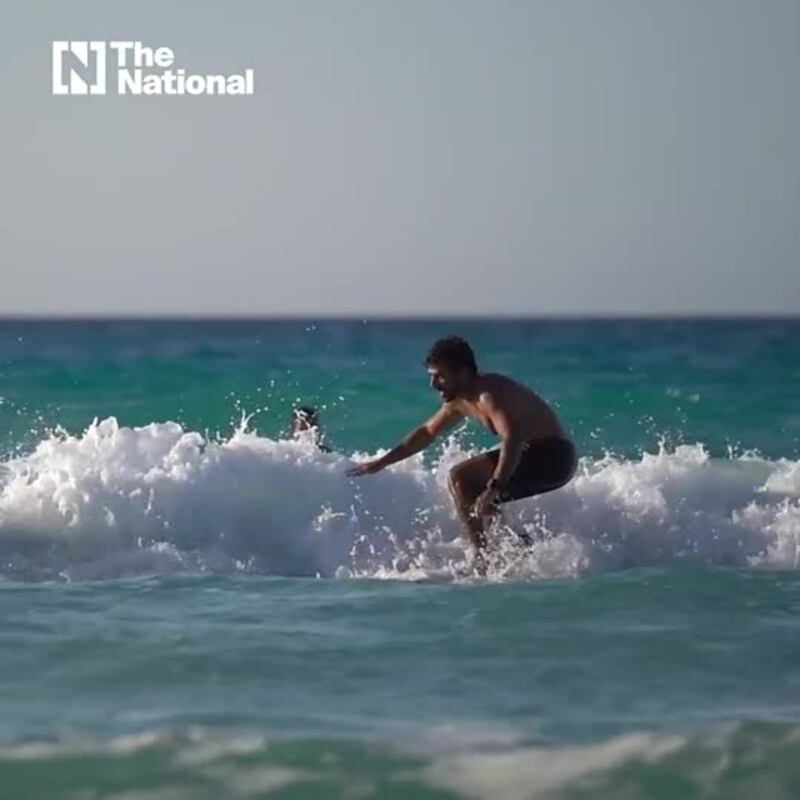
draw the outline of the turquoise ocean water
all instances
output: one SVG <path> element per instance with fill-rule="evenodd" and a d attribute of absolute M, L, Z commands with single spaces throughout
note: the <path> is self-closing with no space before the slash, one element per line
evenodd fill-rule
<path fill-rule="evenodd" d="M 252 321 L 2 321 L 0 334 L 0 798 L 509 798 L 797 798 L 800 783 L 800 320 Z M 432 340 L 450 332 L 469 338 L 482 366 L 527 381 L 556 406 L 582 455 L 577 478 L 562 491 L 507 506 L 486 578 L 469 577 L 445 485 L 447 469 L 466 455 L 494 443 L 491 435 L 466 424 L 422 455 L 374 476 L 351 480 L 343 474 L 354 459 L 390 446 L 437 407 L 421 362 Z M 331 452 L 286 437 L 288 416 L 296 402 L 317 406 Z M 535 538 L 528 548 L 514 534 L 524 530 Z"/>

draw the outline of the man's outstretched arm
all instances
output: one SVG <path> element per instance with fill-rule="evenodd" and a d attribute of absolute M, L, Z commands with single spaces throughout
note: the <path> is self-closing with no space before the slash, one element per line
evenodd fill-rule
<path fill-rule="evenodd" d="M 449 403 L 445 403 L 438 411 L 423 424 L 416 428 L 410 433 L 396 446 L 382 457 L 360 464 L 348 470 L 346 475 L 355 476 L 377 472 L 392 464 L 405 459 L 419 452 L 428 447 L 440 432 L 456 423 L 463 417 L 463 413 Z"/>

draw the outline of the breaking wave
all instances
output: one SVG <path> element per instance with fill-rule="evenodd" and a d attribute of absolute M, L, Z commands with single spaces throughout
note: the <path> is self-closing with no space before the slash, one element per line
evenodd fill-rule
<path fill-rule="evenodd" d="M 589 744 L 548 746 L 506 742 L 474 751 L 448 743 L 445 730 L 422 731 L 419 738 L 427 750 L 406 743 L 323 738 L 278 740 L 250 732 L 224 735 L 199 728 L 141 732 L 103 740 L 75 737 L 0 746 L 0 765 L 22 796 L 43 789 L 52 800 L 94 795 L 97 785 L 104 786 L 104 797 L 185 800 L 263 796 L 276 792 L 287 797 L 328 796 L 376 796 L 439 797 L 443 795 L 480 800 L 534 800 L 538 798 L 599 798 L 620 797 L 641 800 L 670 797 L 748 800 L 753 797 L 795 798 L 800 772 L 797 765 L 800 752 L 800 729 L 792 724 L 740 721 L 687 733 L 632 732 Z"/>
<path fill-rule="evenodd" d="M 40 441 L 33 452 L 4 461 L 0 475 L 0 575 L 8 579 L 100 579 L 132 574 L 196 571 L 446 580 L 467 574 L 465 551 L 446 488 L 447 469 L 469 453 L 452 437 L 431 467 L 419 455 L 376 475 L 354 479 L 345 476 L 346 468 L 364 455 L 320 452 L 311 439 L 273 440 L 247 430 L 246 422 L 226 440 L 213 441 L 172 421 L 128 429 L 112 418 L 96 421 L 78 437 L 59 431 Z M 684 558 L 710 565 L 797 570 L 800 563 L 800 462 L 783 459 L 772 461 L 753 455 L 716 459 L 697 443 L 626 459 L 609 455 L 601 459 L 583 458 L 573 483 L 557 492 L 505 506 L 504 519 L 494 534 L 489 579 L 555 578 L 663 564 Z M 533 538 L 533 544 L 522 544 L 521 532 Z"/>

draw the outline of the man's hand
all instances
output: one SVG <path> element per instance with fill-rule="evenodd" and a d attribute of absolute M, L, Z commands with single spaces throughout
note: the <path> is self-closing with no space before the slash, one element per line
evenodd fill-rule
<path fill-rule="evenodd" d="M 378 458 L 370 461 L 363 462 L 347 470 L 346 475 L 350 477 L 355 477 L 367 474 L 373 474 L 383 469 L 385 465 L 382 458 Z"/>
<path fill-rule="evenodd" d="M 496 489 L 486 488 L 477 498 L 473 506 L 473 515 L 479 519 L 493 513 L 497 508 L 497 502 L 499 493 Z"/>
<path fill-rule="evenodd" d="M 405 459 L 428 447 L 439 432 L 464 416 L 462 412 L 450 403 L 444 403 L 442 407 L 425 423 L 416 428 L 399 444 L 381 457 L 370 461 L 364 462 L 348 469 L 345 473 L 350 477 L 355 477 L 367 474 L 373 474 L 397 462 Z"/>

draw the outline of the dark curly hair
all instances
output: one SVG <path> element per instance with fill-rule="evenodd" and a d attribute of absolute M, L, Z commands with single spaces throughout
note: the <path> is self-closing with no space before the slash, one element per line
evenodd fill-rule
<path fill-rule="evenodd" d="M 455 370 L 461 367 L 466 367 L 473 373 L 477 373 L 477 366 L 473 350 L 465 340 L 458 336 L 449 336 L 439 339 L 432 345 L 425 359 L 425 366 L 442 365 Z"/>
<path fill-rule="evenodd" d="M 313 427 L 316 427 L 318 423 L 316 409 L 310 406 L 305 405 L 301 406 L 298 406 L 293 409 L 293 413 L 292 420 L 301 419 L 309 425 Z"/>

